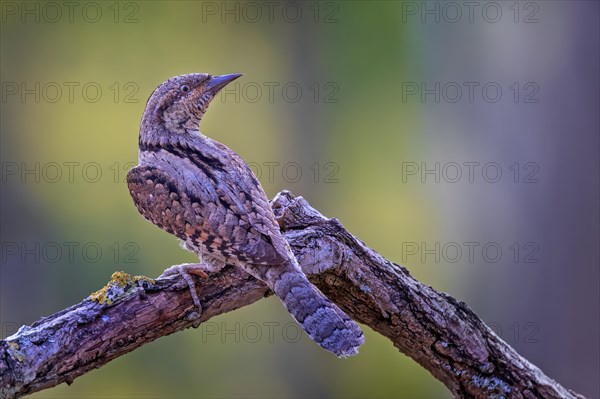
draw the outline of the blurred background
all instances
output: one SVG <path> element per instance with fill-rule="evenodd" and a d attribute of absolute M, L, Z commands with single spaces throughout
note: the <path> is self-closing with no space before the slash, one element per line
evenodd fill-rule
<path fill-rule="evenodd" d="M 599 2 L 512 2 L 289 2 L 25 2 L 1 1 L 1 212 L 0 323 L 5 338 L 22 326 L 74 304 L 104 285 L 114 270 L 157 277 L 169 265 L 194 261 L 194 256 L 180 249 L 177 240 L 144 220 L 135 209 L 124 182 L 127 170 L 136 164 L 138 127 L 147 97 L 165 78 L 190 72 L 245 73 L 214 100 L 200 128 L 206 134 L 232 147 L 250 164 L 271 197 L 284 188 L 303 196 L 326 216 L 339 218 L 349 231 L 390 260 L 405 265 L 416 278 L 467 303 L 511 346 L 563 385 L 591 397 L 598 397 L 599 349 Z M 444 386 L 366 326 L 366 342 L 359 356 L 341 362 L 301 335 L 277 299 L 271 298 L 207 322 L 204 326 L 163 338 L 77 379 L 71 387 L 64 385 L 32 395 L 37 398 L 196 397 L 261 397 L 450 398 Z"/>

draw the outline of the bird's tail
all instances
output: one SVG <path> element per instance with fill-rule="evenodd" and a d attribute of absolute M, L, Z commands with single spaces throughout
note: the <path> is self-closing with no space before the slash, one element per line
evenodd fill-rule
<path fill-rule="evenodd" d="M 307 278 L 293 259 L 287 264 L 270 267 L 268 272 L 271 288 L 306 333 L 317 343 L 325 349 L 340 357 L 345 357 L 358 354 L 358 349 L 364 342 L 364 335 L 359 326 L 339 308 L 321 293 Z"/>

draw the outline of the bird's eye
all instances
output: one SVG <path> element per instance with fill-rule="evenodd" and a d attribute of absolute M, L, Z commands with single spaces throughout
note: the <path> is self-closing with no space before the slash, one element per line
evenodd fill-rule
<path fill-rule="evenodd" d="M 186 91 L 187 93 L 190 89 L 188 85 L 182 85 L 181 87 L 180 85 L 180 90 L 185 93 Z"/>

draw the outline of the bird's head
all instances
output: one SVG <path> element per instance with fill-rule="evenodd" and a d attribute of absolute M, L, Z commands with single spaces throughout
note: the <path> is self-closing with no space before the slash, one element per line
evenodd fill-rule
<path fill-rule="evenodd" d="M 233 74 L 216 76 L 202 73 L 196 73 L 174 77 L 162 83 L 152 94 L 148 100 L 142 121 L 142 130 L 145 124 L 157 125 L 157 123 L 161 124 L 169 131 L 175 133 L 181 133 L 191 130 L 196 130 L 211 101 L 224 86 L 241 76 L 241 74 Z"/>

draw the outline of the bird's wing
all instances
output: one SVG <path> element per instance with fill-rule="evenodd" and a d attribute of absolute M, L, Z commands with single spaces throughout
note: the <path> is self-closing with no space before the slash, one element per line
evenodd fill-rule
<path fill-rule="evenodd" d="M 237 259 L 243 262 L 274 265 L 284 262 L 286 257 L 281 248 L 281 242 L 274 243 L 272 236 L 274 227 L 280 240 L 284 240 L 279 232 L 277 224 L 272 214 L 265 212 L 264 204 L 257 205 L 256 201 L 251 201 L 257 193 L 240 190 L 228 185 L 216 185 L 213 190 L 215 195 L 202 198 L 194 194 L 194 190 L 186 187 L 159 167 L 148 165 L 141 165 L 130 170 L 127 176 L 128 187 L 139 212 L 147 219 L 161 228 L 183 240 L 191 239 L 195 244 L 211 253 L 215 252 L 229 258 Z M 260 188 L 263 196 L 258 195 L 258 201 L 266 197 Z"/>

